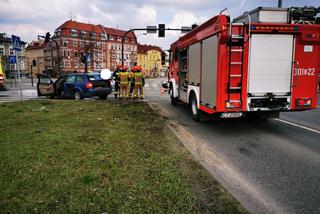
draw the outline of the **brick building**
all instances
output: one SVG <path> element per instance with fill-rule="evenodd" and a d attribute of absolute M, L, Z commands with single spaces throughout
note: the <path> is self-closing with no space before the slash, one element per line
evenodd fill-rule
<path fill-rule="evenodd" d="M 94 71 L 104 69 L 104 68 L 113 69 L 115 65 L 121 61 L 121 41 L 126 31 L 106 27 L 99 25 L 89 24 L 68 20 L 56 29 L 54 33 L 53 40 L 57 41 L 58 47 L 55 42 L 47 43 L 44 51 L 45 59 L 45 69 L 53 74 L 57 74 L 58 62 L 57 50 L 59 50 L 60 66 L 61 73 L 75 72 L 73 71 L 84 72 L 85 68 L 83 63 L 81 63 L 81 56 L 89 52 L 90 58 L 89 56 L 90 61 L 88 64 L 88 71 Z M 124 45 L 125 55 L 125 64 L 131 65 L 131 62 L 136 62 L 136 57 L 137 43 L 135 34 L 131 33 L 126 37 Z"/>
<path fill-rule="evenodd" d="M 45 70 L 44 55 L 44 49 L 45 47 L 43 39 L 38 41 L 33 41 L 30 43 L 28 45 L 25 50 L 25 52 L 27 68 L 28 73 L 32 74 L 34 76 L 38 75 L 36 74 L 41 74 Z"/>

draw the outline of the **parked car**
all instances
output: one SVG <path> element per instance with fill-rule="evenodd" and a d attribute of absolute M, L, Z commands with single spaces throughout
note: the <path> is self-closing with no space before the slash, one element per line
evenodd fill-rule
<path fill-rule="evenodd" d="M 73 73 L 64 75 L 59 78 L 54 82 L 53 82 L 48 75 L 42 74 L 38 75 L 37 90 L 39 96 L 46 96 L 52 98 L 56 97 L 61 98 L 72 98 L 76 100 L 86 98 L 97 96 L 105 100 L 112 91 L 111 84 L 111 80 L 106 80 L 102 79 L 99 73 Z"/>

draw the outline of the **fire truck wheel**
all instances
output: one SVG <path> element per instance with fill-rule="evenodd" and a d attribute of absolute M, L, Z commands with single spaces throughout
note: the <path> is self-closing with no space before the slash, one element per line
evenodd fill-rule
<path fill-rule="evenodd" d="M 195 121 L 200 122 L 202 118 L 202 113 L 198 108 L 197 103 L 197 99 L 195 94 L 193 92 L 190 97 L 191 103 L 191 110 L 192 116 Z"/>
<path fill-rule="evenodd" d="M 177 99 L 174 97 L 173 92 L 173 88 L 171 84 L 169 92 L 170 96 L 171 102 L 172 105 L 176 105 L 177 103 Z"/>

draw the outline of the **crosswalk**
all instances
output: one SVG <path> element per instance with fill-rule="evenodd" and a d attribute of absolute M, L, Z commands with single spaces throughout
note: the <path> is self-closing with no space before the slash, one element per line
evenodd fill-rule
<path fill-rule="evenodd" d="M 0 104 L 3 103 L 9 102 L 13 102 L 20 101 L 21 99 L 20 95 L 20 91 L 15 89 L 14 90 L 2 91 L 0 91 Z M 24 101 L 32 99 L 37 98 L 37 91 L 34 89 L 24 89 L 26 90 L 22 90 L 22 100 Z"/>

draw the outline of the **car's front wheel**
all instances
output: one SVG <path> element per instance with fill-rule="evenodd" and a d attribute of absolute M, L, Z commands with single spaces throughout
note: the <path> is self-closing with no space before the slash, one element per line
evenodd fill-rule
<path fill-rule="evenodd" d="M 78 100 L 82 99 L 82 95 L 80 91 L 76 90 L 74 93 L 74 100 Z"/>
<path fill-rule="evenodd" d="M 198 108 L 197 99 L 196 95 L 193 93 L 191 93 L 190 98 L 191 106 L 190 104 L 192 116 L 195 121 L 200 122 L 202 121 L 204 116 L 203 112 Z"/>

